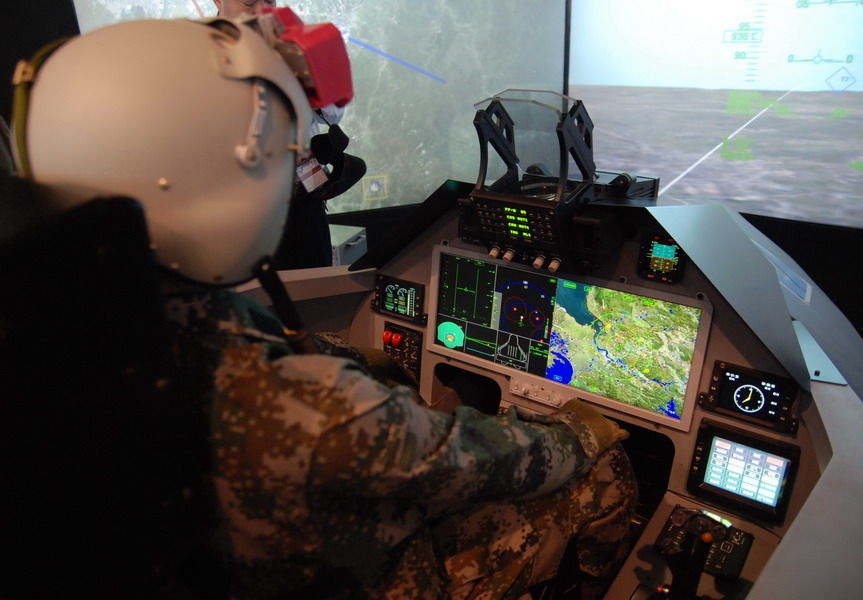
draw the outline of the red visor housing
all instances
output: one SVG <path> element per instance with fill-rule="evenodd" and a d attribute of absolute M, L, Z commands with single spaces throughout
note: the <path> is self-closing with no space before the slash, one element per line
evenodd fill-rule
<path fill-rule="evenodd" d="M 289 8 L 273 8 L 267 7 L 260 10 L 262 14 L 272 13 L 285 30 L 279 37 L 279 41 L 298 50 L 285 57 L 306 91 L 310 105 L 314 108 L 319 108 L 333 104 L 340 107 L 351 101 L 353 97 L 352 79 L 347 51 L 340 31 L 331 23 L 324 23 L 307 25 Z"/>

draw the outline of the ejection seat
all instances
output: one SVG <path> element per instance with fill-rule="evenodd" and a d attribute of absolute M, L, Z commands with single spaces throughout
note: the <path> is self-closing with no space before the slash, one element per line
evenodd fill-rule
<path fill-rule="evenodd" d="M 143 213 L 137 201 L 126 198 L 97 199 L 57 215 L 44 188 L 0 173 L 0 541 L 0 599 L 84 597 L 97 598 L 219 597 L 225 588 L 203 549 L 204 513 L 198 492 L 205 453 L 196 406 L 184 401 L 182 390 L 172 376 L 168 341 L 159 298 L 156 266 L 151 253 Z"/>

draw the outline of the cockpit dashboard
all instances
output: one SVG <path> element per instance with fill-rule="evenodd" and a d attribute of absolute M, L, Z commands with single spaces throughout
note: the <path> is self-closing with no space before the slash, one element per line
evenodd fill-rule
<path fill-rule="evenodd" d="M 647 207 L 620 208 L 626 233 L 616 249 L 589 274 L 569 269 L 565 261 L 556 271 L 535 267 L 531 256 L 493 257 L 486 248 L 459 239 L 456 203 L 377 270 L 320 270 L 320 284 L 297 273 L 282 274 L 312 329 L 334 329 L 355 345 L 381 348 L 418 377 L 421 396 L 441 411 L 463 404 L 491 414 L 513 407 L 540 413 L 553 413 L 571 399 L 584 399 L 630 432 L 624 444 L 640 482 L 636 543 L 606 598 L 643 598 L 670 578 L 661 547 L 680 531 L 672 524 L 676 515 L 703 511 L 731 525 L 732 537 L 713 548 L 698 592 L 708 598 L 768 598 L 751 592 L 772 556 L 782 556 L 783 542 L 830 464 L 831 450 L 815 395 L 853 393 L 844 387 L 800 379 L 727 299 L 734 295 L 716 285 Z M 750 265 L 746 272 L 759 274 L 757 266 Z M 825 502 L 821 492 L 813 502 Z"/>

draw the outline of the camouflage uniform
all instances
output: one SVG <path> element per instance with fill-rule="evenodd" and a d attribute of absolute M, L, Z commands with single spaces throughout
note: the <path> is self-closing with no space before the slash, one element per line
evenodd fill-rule
<path fill-rule="evenodd" d="M 571 413 L 563 412 L 540 423 L 521 421 L 515 413 L 491 417 L 464 406 L 451 415 L 418 405 L 407 387 L 386 387 L 368 376 L 357 361 L 332 355 L 351 352 L 321 341 L 322 355 L 294 355 L 281 337 L 281 325 L 269 312 L 244 297 L 223 290 L 166 296 L 166 313 L 176 330 L 176 354 L 184 369 L 197 376 L 210 420 L 212 466 L 225 555 L 231 558 L 234 598 L 361 597 L 386 598 L 518 598 L 529 585 L 552 577 L 569 538 L 578 535 L 581 570 L 599 577 L 619 559 L 636 492 L 628 462 L 617 444 L 598 456 L 597 434 Z"/>

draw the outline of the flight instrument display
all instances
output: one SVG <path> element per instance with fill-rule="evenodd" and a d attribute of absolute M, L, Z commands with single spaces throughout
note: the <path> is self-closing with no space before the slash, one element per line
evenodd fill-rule
<path fill-rule="evenodd" d="M 391 277 L 378 274 L 375 286 L 375 295 L 373 301 L 373 308 L 379 312 L 417 322 L 425 322 L 426 315 L 423 311 L 425 292 L 425 286 Z"/>
<path fill-rule="evenodd" d="M 697 339 L 702 318 L 702 308 L 551 276 L 547 273 L 514 269 L 484 260 L 442 253 L 440 257 L 435 342 L 440 346 L 535 375 L 675 419 L 682 419 L 687 388 L 693 367 Z"/>

